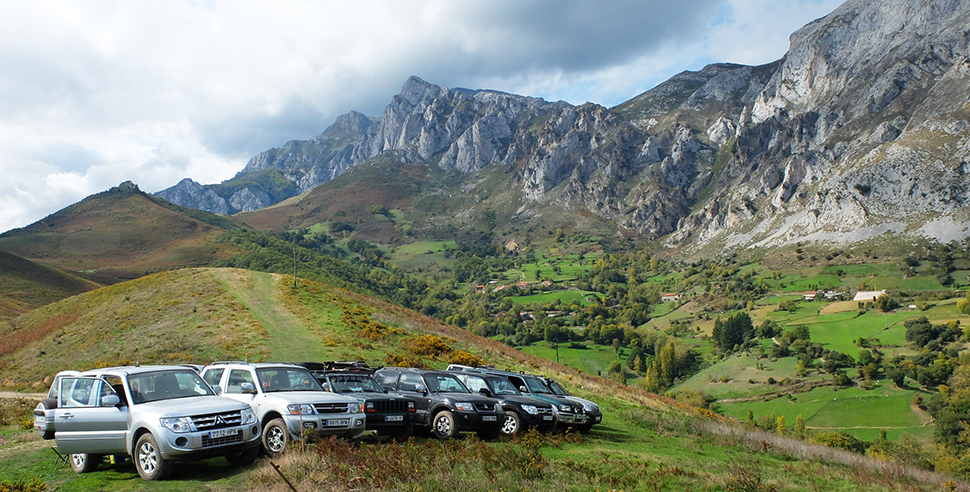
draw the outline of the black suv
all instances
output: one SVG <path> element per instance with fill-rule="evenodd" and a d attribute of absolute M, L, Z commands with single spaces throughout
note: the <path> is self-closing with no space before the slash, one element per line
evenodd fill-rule
<path fill-rule="evenodd" d="M 554 394 L 565 397 L 582 405 L 587 418 L 586 423 L 577 428 L 582 433 L 587 433 L 591 430 L 592 426 L 601 423 L 603 415 L 601 409 L 595 402 L 575 396 L 570 393 L 560 384 L 556 381 L 545 377 L 540 377 Z"/>
<path fill-rule="evenodd" d="M 300 365 L 308 369 L 325 390 L 354 397 L 361 403 L 366 419 L 365 429 L 399 440 L 405 440 L 413 434 L 416 410 L 414 399 L 388 394 L 373 378 L 375 370 L 363 362 L 355 361 L 346 362 L 328 361 L 323 363 L 311 362 L 301 362 Z"/>
<path fill-rule="evenodd" d="M 527 374 L 508 371 L 503 371 L 488 367 L 473 368 L 455 366 L 454 371 L 459 372 L 486 374 L 504 377 L 524 395 L 542 400 L 552 404 L 556 412 L 557 422 L 560 428 L 567 429 L 571 427 L 578 430 L 586 424 L 586 417 L 582 404 L 571 400 L 565 397 L 554 394 L 546 385 L 540 377 Z"/>
<path fill-rule="evenodd" d="M 493 440 L 500 434 L 505 415 L 500 404 L 494 399 L 470 392 L 453 373 L 443 371 L 396 367 L 378 369 L 375 373 L 375 378 L 383 388 L 394 394 L 411 398 L 415 401 L 416 411 L 415 426 L 430 431 L 438 440 L 457 436 L 459 431 L 475 431 L 482 440 Z"/>
<path fill-rule="evenodd" d="M 462 381 L 469 390 L 497 399 L 505 412 L 504 422 L 501 428 L 502 433 L 506 435 L 514 435 L 528 428 L 535 427 L 542 431 L 548 430 L 556 426 L 555 413 L 551 404 L 545 401 L 534 398 L 523 396 L 506 377 L 465 372 L 455 372 L 456 376 Z"/>

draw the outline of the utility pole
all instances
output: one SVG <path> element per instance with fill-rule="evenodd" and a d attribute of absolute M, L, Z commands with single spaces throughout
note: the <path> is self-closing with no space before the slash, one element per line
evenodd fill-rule
<path fill-rule="evenodd" d="M 297 286 L 297 261 L 296 246 L 295 237 L 294 235 L 293 246 L 294 269 L 294 290 Z"/>

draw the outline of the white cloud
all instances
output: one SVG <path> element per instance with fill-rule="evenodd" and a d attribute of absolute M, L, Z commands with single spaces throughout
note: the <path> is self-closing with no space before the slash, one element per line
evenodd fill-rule
<path fill-rule="evenodd" d="M 693 0 L 685 4 L 659 0 L 595 2 L 580 0 L 501 0 L 464 2 L 451 0 L 337 1 L 174 0 L 169 2 L 89 0 L 56 1 L 6 2 L 0 22 L 0 195 L 0 231 L 28 224 L 86 196 L 130 179 L 147 191 L 159 191 L 187 176 L 205 184 L 231 178 L 253 154 L 290 140 L 318 135 L 337 116 L 353 109 L 377 116 L 410 74 L 450 87 L 487 88 L 579 104 L 589 100 L 612 107 L 680 72 L 712 62 L 766 63 L 780 57 L 788 47 L 788 35 L 803 24 L 836 8 L 838 0 Z"/>

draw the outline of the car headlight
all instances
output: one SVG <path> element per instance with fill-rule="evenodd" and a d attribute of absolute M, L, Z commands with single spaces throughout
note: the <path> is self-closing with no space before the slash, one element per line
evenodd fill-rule
<path fill-rule="evenodd" d="M 561 404 L 559 407 L 559 410 L 563 412 L 572 412 L 573 410 L 571 406 L 565 404 Z"/>
<path fill-rule="evenodd" d="M 241 411 L 241 421 L 243 425 L 251 424 L 257 421 L 255 412 L 251 409 L 248 408 Z"/>
<path fill-rule="evenodd" d="M 291 415 L 311 415 L 316 413 L 313 405 L 309 404 L 291 404 L 286 407 Z"/>
<path fill-rule="evenodd" d="M 376 412 L 376 408 L 374 403 L 372 402 L 366 402 L 365 406 L 365 410 L 367 413 L 371 413 Z"/>
<path fill-rule="evenodd" d="M 494 406 L 494 411 L 497 412 L 501 412 L 503 411 L 500 403 L 496 403 Z"/>
<path fill-rule="evenodd" d="M 583 409 L 588 412 L 597 411 L 599 410 L 598 406 L 594 404 L 584 403 L 583 404 Z"/>
<path fill-rule="evenodd" d="M 525 412 L 531 415 L 535 415 L 539 413 L 536 406 L 530 405 L 523 405 L 522 408 Z"/>
<path fill-rule="evenodd" d="M 461 411 L 471 412 L 475 411 L 475 408 L 473 404 L 464 402 L 460 402 L 455 404 L 456 408 Z"/>
<path fill-rule="evenodd" d="M 361 407 L 360 403 L 352 403 L 348 405 L 348 413 L 360 413 L 361 411 Z"/>
<path fill-rule="evenodd" d="M 161 418 L 160 423 L 162 426 L 175 433 L 183 433 L 197 431 L 197 429 L 194 423 L 190 417 L 178 417 L 174 418 Z"/>
<path fill-rule="evenodd" d="M 414 411 L 415 409 L 414 403 L 413 401 L 409 401 L 407 402 L 408 406 L 408 410 L 410 411 Z"/>

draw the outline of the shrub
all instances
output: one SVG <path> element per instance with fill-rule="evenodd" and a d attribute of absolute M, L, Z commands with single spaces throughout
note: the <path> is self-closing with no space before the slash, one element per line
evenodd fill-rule
<path fill-rule="evenodd" d="M 409 350 L 414 354 L 418 355 L 436 357 L 441 355 L 446 352 L 451 352 L 452 348 L 447 344 L 445 339 L 434 335 L 423 335 L 407 341 Z M 449 339 L 449 341 L 454 342 L 454 340 Z"/>
<path fill-rule="evenodd" d="M 448 362 L 451 364 L 457 364 L 475 367 L 484 365 L 484 361 L 478 356 L 462 350 L 457 350 L 452 355 Z"/>

